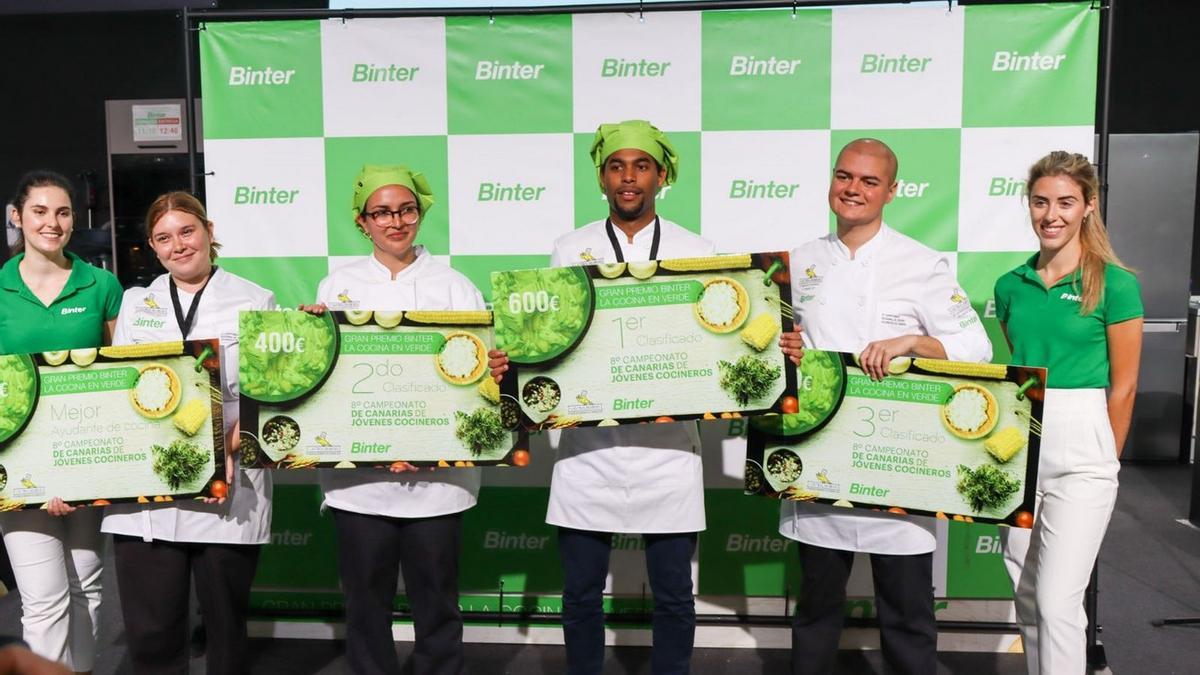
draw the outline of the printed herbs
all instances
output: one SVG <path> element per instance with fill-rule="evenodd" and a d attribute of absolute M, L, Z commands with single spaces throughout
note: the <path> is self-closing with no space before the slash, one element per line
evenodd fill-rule
<path fill-rule="evenodd" d="M 989 463 L 973 469 L 963 465 L 958 465 L 959 478 L 956 489 L 968 502 L 975 512 L 999 508 L 1020 489 L 1021 483 L 1008 472 Z"/>
<path fill-rule="evenodd" d="M 484 408 L 479 408 L 469 414 L 459 411 L 455 411 L 456 423 L 455 436 L 469 449 L 474 456 L 479 456 L 503 443 L 509 436 L 498 413 Z"/>
<path fill-rule="evenodd" d="M 780 376 L 782 369 L 778 366 L 772 366 L 762 359 L 752 355 L 742 355 L 736 362 L 718 361 L 721 376 L 719 385 L 736 399 L 741 406 L 767 395 Z"/>
<path fill-rule="evenodd" d="M 153 468 L 155 472 L 173 491 L 197 481 L 206 465 L 208 456 L 195 442 L 179 438 L 166 446 L 156 445 L 152 446 Z"/>

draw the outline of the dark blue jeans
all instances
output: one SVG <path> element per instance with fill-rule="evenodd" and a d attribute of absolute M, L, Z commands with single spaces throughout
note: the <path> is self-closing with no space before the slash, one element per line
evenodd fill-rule
<path fill-rule="evenodd" d="M 564 576 L 562 620 L 569 675 L 595 675 L 602 671 L 604 657 L 604 626 L 602 595 L 608 571 L 613 534 L 559 528 L 558 540 Z M 697 544 L 697 533 L 644 534 L 647 571 L 654 601 L 652 624 L 653 631 L 652 672 L 656 675 L 688 674 L 695 633 L 695 609 L 692 589 L 691 560 Z"/>

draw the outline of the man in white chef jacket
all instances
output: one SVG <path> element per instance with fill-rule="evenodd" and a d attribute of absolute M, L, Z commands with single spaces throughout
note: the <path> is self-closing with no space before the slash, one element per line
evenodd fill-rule
<path fill-rule="evenodd" d="M 803 347 L 859 354 L 863 369 L 874 379 L 886 377 L 889 360 L 900 355 L 977 362 L 990 360 L 992 349 L 983 327 L 944 256 L 883 224 L 882 211 L 895 195 L 898 160 L 890 148 L 876 139 L 858 139 L 846 145 L 838 156 L 827 196 L 837 222 L 837 232 L 804 244 L 792 252 L 792 296 L 798 330 L 781 336 L 781 349 L 799 363 Z M 937 631 L 933 608 L 932 555 L 936 546 L 934 520 L 788 501 L 781 505 L 780 534 L 798 542 L 803 576 L 797 611 L 793 621 L 792 673 L 833 673 L 845 608 L 845 587 L 856 552 L 870 553 L 882 647 L 889 672 L 924 675 L 936 672 Z"/>
<path fill-rule="evenodd" d="M 614 533 L 640 533 L 644 537 L 647 569 L 654 600 L 652 673 L 688 673 L 694 637 L 695 617 L 691 563 L 699 531 L 705 529 L 700 443 L 695 422 L 569 429 L 562 432 L 553 476 L 546 523 L 557 526 L 564 581 L 562 618 L 569 674 L 600 674 L 604 655 L 604 625 L 602 601 Z M 591 151 L 601 187 L 610 204 L 610 216 L 562 236 L 553 243 L 552 266 L 640 261 L 712 255 L 713 244 L 656 214 L 655 199 L 659 190 L 675 181 L 679 159 L 665 134 L 645 121 L 635 120 L 599 126 Z M 491 352 L 493 372 L 498 382 L 507 368 L 507 357 L 501 352 Z"/>

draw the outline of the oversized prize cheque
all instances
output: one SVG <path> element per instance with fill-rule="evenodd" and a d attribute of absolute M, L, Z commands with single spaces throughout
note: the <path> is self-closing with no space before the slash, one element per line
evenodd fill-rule
<path fill-rule="evenodd" d="M 795 369 L 777 347 L 779 331 L 792 326 L 787 253 L 776 252 L 498 272 L 491 274 L 497 347 L 506 351 L 516 374 L 502 381 L 504 394 L 517 399 L 525 428 L 536 429 L 716 418 L 792 409 L 796 404 Z"/>
<path fill-rule="evenodd" d="M 1027 525 L 1033 510 L 1045 379 L 1045 369 L 903 357 L 892 360 L 889 377 L 873 382 L 856 363 L 855 355 L 806 349 L 799 370 L 799 409 L 796 414 L 756 417 L 749 426 L 744 488 L 748 494 L 950 518 Z"/>
<path fill-rule="evenodd" d="M 486 311 L 375 311 L 355 309 L 314 315 L 294 310 L 242 311 L 239 320 L 239 381 L 243 465 L 283 469 L 380 467 L 399 462 L 447 468 L 488 465 L 525 465 L 530 461 L 523 434 L 512 431 L 518 425 L 515 401 L 502 405 L 499 388 L 487 374 L 487 352 L 491 343 L 491 313 Z"/>
<path fill-rule="evenodd" d="M 176 499 L 224 495 L 224 446 L 217 341 L 199 340 L 0 356 L 0 511 L 43 507 L 55 496 L 74 506 L 129 502 L 162 502 Z"/>

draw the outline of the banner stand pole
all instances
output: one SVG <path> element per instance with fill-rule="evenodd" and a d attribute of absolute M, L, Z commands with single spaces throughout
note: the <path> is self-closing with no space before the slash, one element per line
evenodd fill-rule
<path fill-rule="evenodd" d="M 1097 164 L 1101 195 L 1101 217 L 1106 217 L 1108 192 L 1111 85 L 1114 26 L 1116 0 L 1109 0 L 1096 8 L 1101 12 L 1102 36 L 1102 61 L 1100 71 L 1100 112 L 1097 124 L 1098 145 L 1097 154 Z M 1103 644 L 1099 640 L 1099 634 L 1102 630 L 1098 618 L 1098 558 L 1093 567 L 1084 600 L 1085 611 L 1088 621 L 1086 632 L 1087 661 L 1090 667 L 1097 670 L 1107 668 L 1107 658 Z"/>
<path fill-rule="evenodd" d="M 197 193 L 197 160 L 196 141 L 197 137 L 195 119 L 195 93 L 193 87 L 192 69 L 193 51 L 193 42 L 191 38 L 191 29 L 192 18 L 189 10 L 185 5 L 181 14 L 181 33 L 183 44 L 185 97 L 184 112 L 186 140 L 188 159 L 188 180 L 189 192 L 194 195 Z"/>

